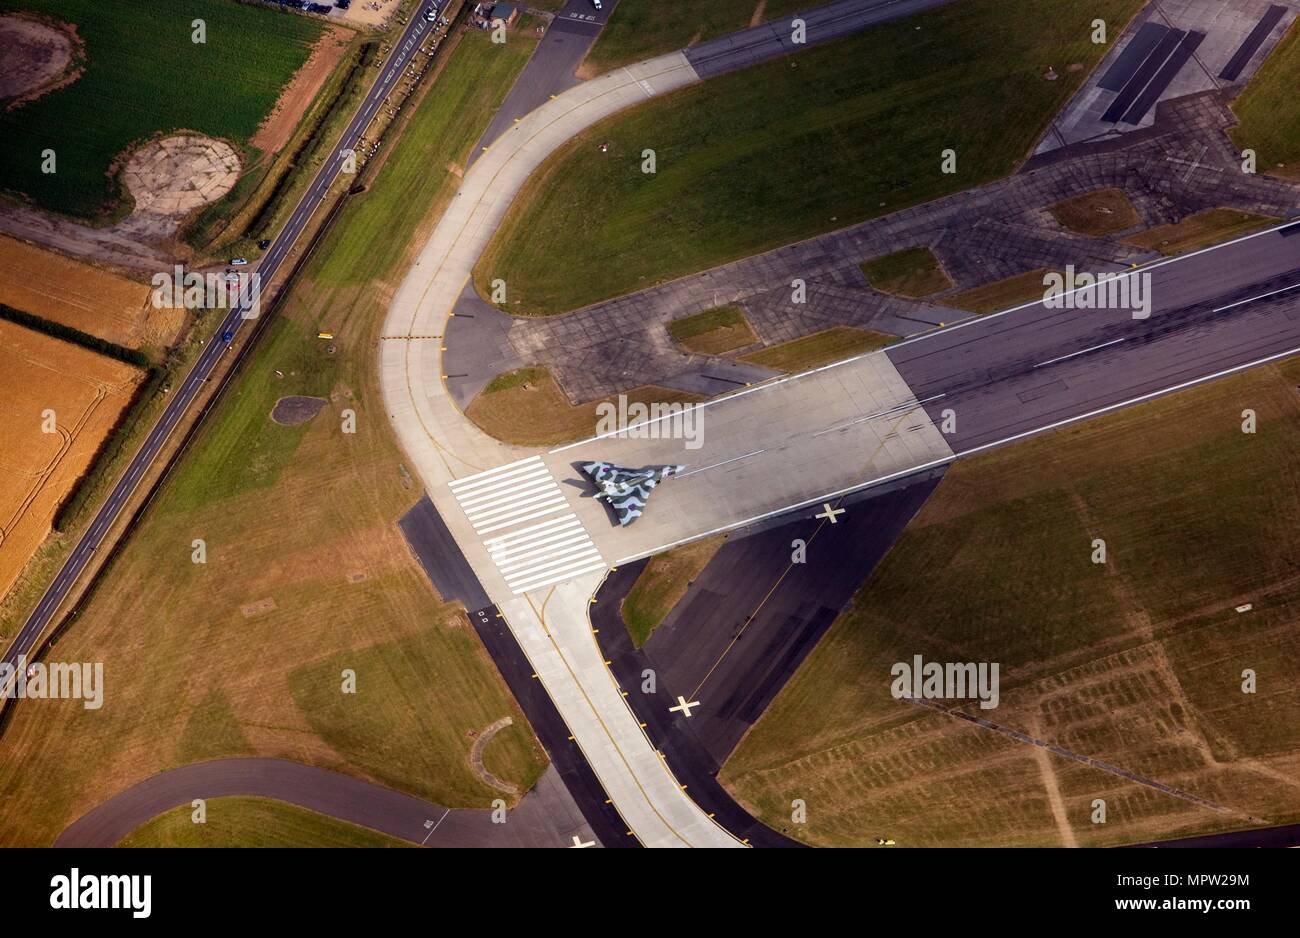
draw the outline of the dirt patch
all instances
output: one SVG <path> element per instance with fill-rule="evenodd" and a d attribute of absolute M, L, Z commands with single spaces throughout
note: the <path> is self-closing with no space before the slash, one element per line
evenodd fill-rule
<path fill-rule="evenodd" d="M 182 216 L 223 196 L 233 188 L 240 172 L 240 160 L 233 147 L 223 141 L 196 134 L 179 134 L 162 138 L 139 147 L 128 159 L 121 178 L 135 200 L 135 212 L 174 217 Z"/>
<path fill-rule="evenodd" d="M 273 597 L 264 599 L 241 605 L 240 609 L 242 615 L 246 618 L 250 618 L 273 611 L 278 607 Z"/>
<path fill-rule="evenodd" d="M 47 534 L 60 503 L 69 495 L 131 399 L 143 372 L 73 344 L 29 330 L 7 321 L 0 321 L 0 596 L 4 596 Z"/>
<path fill-rule="evenodd" d="M 755 27 L 762 24 L 767 3 L 767 0 L 759 0 L 754 9 L 749 25 L 751 27 Z"/>
<path fill-rule="evenodd" d="M 503 729 L 513 724 L 513 719 L 507 716 L 489 725 L 474 741 L 471 748 L 470 759 L 471 767 L 476 776 L 486 784 L 499 791 L 514 795 L 520 794 L 517 786 L 497 778 L 486 768 L 483 762 L 483 752 L 487 745 L 495 735 Z"/>
<path fill-rule="evenodd" d="M 398 8 L 400 0 L 360 0 L 353 4 L 345 14 L 344 18 L 350 22 L 372 26 L 383 26 Z"/>
<path fill-rule="evenodd" d="M 12 109 L 73 81 L 81 74 L 80 62 L 84 60 L 84 50 L 73 25 L 12 14 L 0 17 L 0 100 L 7 100 L 6 110 Z"/>
<path fill-rule="evenodd" d="M 176 340 L 185 320 L 184 309 L 153 309 L 148 285 L 97 268 L 42 248 L 0 235 L 0 268 L 7 272 L 0 280 L 0 303 L 80 330 L 125 347 L 138 348 L 144 345 L 169 346 Z"/>
<path fill-rule="evenodd" d="M 303 396 L 286 396 L 277 401 L 271 413 L 271 419 L 282 426 L 297 426 L 305 423 L 312 419 L 328 402 L 322 398 Z"/>
<path fill-rule="evenodd" d="M 275 153 L 285 147 L 317 94 L 345 53 L 354 35 L 353 30 L 337 25 L 328 25 L 314 45 L 308 59 L 285 87 L 272 110 L 249 142 L 254 147 L 268 153 Z"/>
<path fill-rule="evenodd" d="M 1085 235 L 1101 237 L 1136 227 L 1141 224 L 1141 220 L 1130 201 L 1122 190 L 1113 187 L 1095 190 L 1054 204 L 1048 210 L 1060 225 L 1071 231 Z"/>

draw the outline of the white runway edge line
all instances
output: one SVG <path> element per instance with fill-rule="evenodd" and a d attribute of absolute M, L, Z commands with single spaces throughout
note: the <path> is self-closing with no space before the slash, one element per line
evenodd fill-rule
<path fill-rule="evenodd" d="M 857 355 L 802 372 L 786 376 L 692 405 L 701 409 L 752 393 L 763 391 L 816 374 L 853 363 L 874 354 L 881 353 L 884 349 Z M 973 315 L 961 321 L 929 330 L 889 345 L 887 351 L 894 351 L 914 343 L 921 342 L 1028 308 L 1041 305 L 1042 300 L 1034 300 L 1004 310 L 983 315 Z M 1273 227 L 1191 252 L 1167 258 L 1119 273 L 1145 272 L 1174 263 L 1181 263 L 1199 255 L 1209 253 L 1257 238 L 1273 234 L 1294 225 L 1300 225 L 1300 221 L 1292 219 Z M 552 455 L 602 439 L 615 438 L 669 417 L 662 416 L 549 450 Z M 1078 287 L 1060 294 L 1060 298 L 1065 298 L 1090 287 Z"/>
<path fill-rule="evenodd" d="M 560 582 L 585 573 L 603 570 L 606 566 L 590 536 L 569 505 L 553 474 L 537 455 L 452 481 L 448 484 L 476 534 L 486 539 L 482 542 L 502 578 L 515 595 Z"/>
<path fill-rule="evenodd" d="M 812 498 L 631 555 L 614 561 L 615 567 L 671 549 L 682 544 L 756 523 L 785 513 L 820 504 L 826 501 L 923 471 L 952 463 L 958 459 L 1098 416 L 1266 364 L 1300 354 L 1300 346 L 1291 349 L 1135 397 L 966 450 Z"/>

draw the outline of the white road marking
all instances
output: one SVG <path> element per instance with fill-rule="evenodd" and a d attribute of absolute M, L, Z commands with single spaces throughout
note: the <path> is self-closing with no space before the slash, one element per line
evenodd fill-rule
<path fill-rule="evenodd" d="M 508 587 L 517 595 L 529 590 L 562 582 L 578 574 L 605 568 L 603 558 L 548 467 L 536 455 L 448 483 L 472 528 L 478 536 L 504 532 L 483 540 L 483 545 Z"/>
<path fill-rule="evenodd" d="M 1213 312 L 1217 313 L 1243 305 L 1271 297 L 1295 289 L 1300 288 L 1300 284 L 1294 284 L 1289 286 L 1221 307 L 1214 309 Z"/>
<path fill-rule="evenodd" d="M 766 449 L 760 449 L 717 463 L 702 467 L 678 474 L 675 478 L 680 478 L 713 469 L 760 454 L 767 451 Z"/>
<path fill-rule="evenodd" d="M 1033 368 L 1037 368 L 1063 361 L 1094 351 L 1117 344 L 1124 342 L 1127 338 L 1120 338 L 1078 351 L 1051 359 L 1034 365 Z"/>

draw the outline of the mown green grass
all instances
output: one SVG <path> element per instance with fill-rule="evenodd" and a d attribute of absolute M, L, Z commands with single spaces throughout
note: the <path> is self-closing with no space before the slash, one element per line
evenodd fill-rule
<path fill-rule="evenodd" d="M 398 706 L 374 706 L 373 700 L 394 702 L 413 698 L 412 690 L 438 674 L 437 700 L 492 700 L 499 695 L 497 679 L 468 624 L 458 620 L 455 626 L 440 625 L 396 640 L 344 652 L 293 670 L 288 676 L 288 686 L 297 705 L 323 740 L 333 749 L 351 754 L 353 763 L 378 780 L 394 788 L 411 788 L 410 769 L 413 759 L 430 775 L 440 776 L 438 788 L 456 804 L 487 807 L 493 797 L 476 779 L 464 778 L 462 750 L 468 747 L 463 729 L 446 719 L 445 709 Z M 547 762 L 524 723 L 524 733 L 491 741 L 498 777 L 526 792 L 543 772 Z M 341 675 L 346 668 L 357 674 L 357 694 L 341 693 Z M 444 663 L 449 659 L 467 662 L 481 660 L 483 667 L 448 669 Z M 493 721 L 488 719 L 475 729 L 480 730 Z"/>
<path fill-rule="evenodd" d="M 318 287 L 338 290 L 364 286 L 391 276 L 406 262 L 400 247 L 412 242 L 423 218 L 448 200 L 458 179 L 447 166 L 463 163 L 499 101 L 483 90 L 508 88 L 535 45 L 525 38 L 502 46 L 492 44 L 488 36 L 471 32 L 465 36 L 431 92 L 412 115 L 399 149 L 387 160 L 368 191 L 350 202 L 346 217 L 308 267 L 307 275 Z M 190 470 L 176 482 L 172 502 L 179 508 L 192 507 L 254 488 L 271 486 L 306 432 L 306 425 L 290 429 L 265 420 L 278 397 L 293 394 L 328 398 L 338 380 L 357 388 L 371 361 L 326 353 L 329 342 L 314 338 L 317 327 L 339 334 L 352 316 L 370 307 L 322 305 L 320 318 L 304 331 L 303 326 L 280 321 L 269 325 L 259 354 L 261 379 L 242 384 L 224 401 L 222 418 L 209 428 L 204 445 L 196 450 Z M 338 408 L 328 408 L 317 418 L 338 421 Z M 284 373 L 285 379 L 273 377 L 274 368 Z"/>
<path fill-rule="evenodd" d="M 1262 172 L 1274 171 L 1295 178 L 1300 172 L 1300 97 L 1295 93 L 1300 79 L 1300 31 L 1294 25 L 1274 50 L 1232 106 L 1241 123 L 1228 132 L 1240 149 L 1254 149 L 1258 157 L 1258 169 Z"/>
<path fill-rule="evenodd" d="M 193 823 L 191 806 L 181 806 L 156 817 L 129 834 L 116 846 L 130 848 L 282 848 L 305 847 L 344 848 L 385 848 L 414 846 L 405 841 L 280 801 L 254 797 L 232 796 L 207 800 L 205 824 Z"/>
<path fill-rule="evenodd" d="M 84 72 L 75 82 L 12 111 L 0 113 L 0 175 L 5 189 L 25 194 L 45 208 L 77 216 L 95 216 L 106 212 L 118 194 L 107 174 L 113 160 L 131 144 L 161 132 L 194 130 L 244 146 L 277 100 L 281 89 L 306 59 L 322 27 L 308 17 L 281 12 L 261 5 L 217 0 L 0 0 L 0 12 L 31 11 L 74 24 L 85 46 Z M 191 23 L 198 18 L 206 22 L 206 43 L 193 43 Z M 43 150 L 55 150 L 57 173 L 41 172 Z"/>
<path fill-rule="evenodd" d="M 949 288 L 952 284 L 934 254 L 927 247 L 915 247 L 892 253 L 860 264 L 860 268 L 873 287 L 880 291 L 906 297 L 919 298 Z"/>
<path fill-rule="evenodd" d="M 475 270 L 480 288 L 498 276 L 511 284 L 511 313 L 555 314 L 961 190 L 1006 174 L 1017 166 L 1040 132 L 1107 48 L 1089 42 L 1090 22 L 1100 16 L 1118 27 L 1141 5 L 1140 0 L 1100 0 L 1084 9 L 1048 0 L 967 0 L 878 27 L 847 39 L 705 82 L 604 121 L 553 155 L 526 186 Z M 1086 67 L 1048 82 L 1043 76 L 1046 63 L 1079 63 Z M 956 149 L 958 173 L 941 173 L 942 151 Z M 657 174 L 642 173 L 642 151 L 649 148 L 657 154 Z"/>
<path fill-rule="evenodd" d="M 694 42 L 703 41 L 748 27 L 759 0 L 717 0 L 705 4 L 691 0 L 621 0 L 587 57 L 586 63 L 593 71 L 600 72 L 686 47 Z M 825 0 L 767 0 L 762 19 L 767 22 L 796 11 L 820 5 Z"/>

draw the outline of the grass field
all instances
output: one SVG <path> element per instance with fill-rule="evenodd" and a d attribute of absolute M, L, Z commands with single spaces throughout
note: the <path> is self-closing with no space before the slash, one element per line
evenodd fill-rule
<path fill-rule="evenodd" d="M 277 100 L 280 91 L 306 59 L 322 27 L 307 17 L 284 13 L 260 5 L 211 0 L 0 0 L 0 12 L 26 9 L 74 24 L 85 46 L 85 71 L 75 82 L 12 111 L 0 113 L 0 135 L 7 143 L 0 151 L 0 172 L 6 189 L 25 194 L 45 208 L 85 218 L 105 214 L 119 195 L 106 175 L 112 163 L 129 145 L 159 132 L 187 129 L 226 139 L 239 147 L 247 143 Z M 42 173 L 42 152 L 48 148 L 56 151 L 57 173 Z M 191 41 L 192 20 L 205 20 L 207 32 L 205 44 Z"/>
<path fill-rule="evenodd" d="M 111 342 L 131 348 L 150 346 L 161 348 L 171 345 L 184 323 L 184 310 L 155 310 L 150 303 L 150 287 L 146 284 L 95 268 L 57 253 L 0 235 L 0 267 L 6 274 L 0 281 L 0 303 L 70 326 Z"/>
<path fill-rule="evenodd" d="M 408 842 L 286 803 L 270 799 L 237 796 L 208 799 L 205 824 L 195 824 L 192 819 L 192 807 L 183 806 L 164 813 L 138 828 L 116 845 L 128 848 L 284 848 L 307 847 L 340 848 L 389 848 L 414 846 Z"/>
<path fill-rule="evenodd" d="M 599 418 L 596 412 L 599 401 L 573 406 L 546 368 L 529 367 L 497 375 L 465 408 L 465 415 L 487 433 L 499 440 L 518 445 L 543 446 L 576 441 L 595 434 Z M 699 401 L 697 396 L 663 388 L 643 387 L 626 391 L 629 402 L 662 403 Z"/>
<path fill-rule="evenodd" d="M 873 287 L 879 291 L 909 298 L 925 297 L 952 287 L 952 283 L 939 261 L 927 247 L 917 247 L 896 252 L 864 262 L 859 266 Z"/>
<path fill-rule="evenodd" d="M 1275 218 L 1227 208 L 1214 208 L 1194 214 L 1177 223 L 1155 227 L 1126 238 L 1128 243 L 1170 255 L 1182 253 L 1215 244 L 1259 230 L 1279 220 Z"/>
<path fill-rule="evenodd" d="M 754 344 L 758 339 L 739 306 L 727 306 L 712 309 L 670 322 L 667 328 L 670 337 L 689 351 L 706 355 L 718 355 Z"/>
<path fill-rule="evenodd" d="M 0 457 L 0 598 L 5 595 L 47 534 L 60 504 L 68 496 L 131 400 L 143 373 L 137 368 L 0 319 Z M 56 432 L 42 432 L 46 411 L 52 411 Z"/>
<path fill-rule="evenodd" d="M 1105 188 L 1083 194 L 1063 201 L 1049 207 L 1049 211 L 1062 226 L 1072 231 L 1085 235 L 1101 237 L 1141 225 L 1141 219 L 1123 191 L 1117 188 Z"/>
<path fill-rule="evenodd" d="M 621 0 L 584 62 L 584 74 L 595 74 L 675 50 L 745 28 L 755 21 L 768 22 L 799 10 L 821 5 L 824 0 L 716 0 L 712 3 L 697 3 L 686 0 Z"/>
<path fill-rule="evenodd" d="M 739 357 L 742 361 L 790 373 L 795 373 L 835 361 L 876 350 L 896 341 L 896 337 L 851 327 L 838 326 Z"/>
<path fill-rule="evenodd" d="M 682 597 L 690 585 L 703 570 L 725 541 L 725 534 L 696 541 L 655 556 L 648 563 L 623 601 L 621 615 L 636 647 L 641 647 Z"/>
<path fill-rule="evenodd" d="M 390 432 L 374 374 L 374 351 L 386 307 L 411 256 L 391 250 L 395 243 L 418 249 L 456 181 L 447 164 L 463 160 L 529 55 L 530 43 L 520 40 L 502 48 L 477 33 L 465 37 L 368 189 L 345 208 L 242 375 L 231 389 L 55 652 L 61 660 L 105 662 L 105 706 L 92 715 L 72 705 L 19 706 L 6 732 L 0 771 L 0 843 L 47 844 L 65 825 L 102 799 L 163 769 L 218 756 L 253 754 L 283 757 L 370 778 L 446 805 L 482 807 L 500 794 L 476 778 L 468 761 L 473 734 L 505 715 L 528 726 L 461 610 L 439 601 L 396 527 L 396 519 L 420 496 Z M 530 734 L 521 731 L 492 741 L 493 770 L 525 791 L 545 768 L 545 756 Z M 268 419 L 274 400 L 289 394 L 320 395 L 332 402 L 308 424 L 288 429 Z M 346 407 L 357 413 L 356 434 L 342 434 L 339 413 Z M 206 540 L 207 564 L 190 562 L 194 538 Z M 344 669 L 356 672 L 357 694 L 340 692 Z M 326 324 L 335 333 L 333 356 L 315 334 Z"/>
<path fill-rule="evenodd" d="M 1258 170 L 1294 178 L 1300 177 L 1300 105 L 1294 92 L 1300 79 L 1300 30 L 1293 24 L 1288 33 L 1272 52 L 1231 107 L 1241 122 L 1228 132 L 1238 149 L 1255 149 L 1258 159 Z"/>
<path fill-rule="evenodd" d="M 1300 652 L 1300 490 L 1294 455 L 1300 448 L 1300 360 L 1294 359 L 956 464 L 913 524 L 723 768 L 724 783 L 771 823 L 811 842 L 828 845 L 866 844 L 890 835 L 901 845 L 1109 845 L 1300 819 L 1300 679 L 1291 663 Z M 1002 698 L 998 709 L 965 711 L 1205 798 L 1223 807 L 1223 814 L 890 696 L 890 667 L 917 654 L 930 661 L 1000 662 Z M 808 801 L 808 826 L 797 829 L 787 821 L 793 797 Z M 1256 435 L 1240 431 L 1245 406 L 1260 415 Z M 1090 822 L 1095 797 L 1108 802 L 1107 824 Z M 1258 693 L 1241 693 L 1242 670 L 1258 673 Z M 1092 563 L 1093 538 L 1107 543 L 1107 563 Z"/>
<path fill-rule="evenodd" d="M 943 196 L 1007 174 L 1019 164 L 1039 132 L 1107 49 L 1089 42 L 1089 24 L 1095 16 L 1120 24 L 1141 6 L 1140 0 L 1101 0 L 1085 9 L 1045 0 L 968 0 L 871 29 L 858 35 L 687 88 L 600 123 L 552 155 L 526 185 L 475 269 L 480 295 L 494 277 L 511 284 L 512 314 L 555 314 Z M 1086 68 L 1049 82 L 1042 75 L 1046 63 L 1082 63 Z M 957 150 L 957 173 L 941 173 L 942 150 Z M 657 152 L 657 174 L 641 172 L 642 150 Z"/>
<path fill-rule="evenodd" d="M 948 295 L 943 298 L 944 305 L 980 314 L 994 312 L 1020 305 L 1035 299 L 1042 299 L 1047 289 L 1043 279 L 1052 271 L 1042 268 Z"/>

